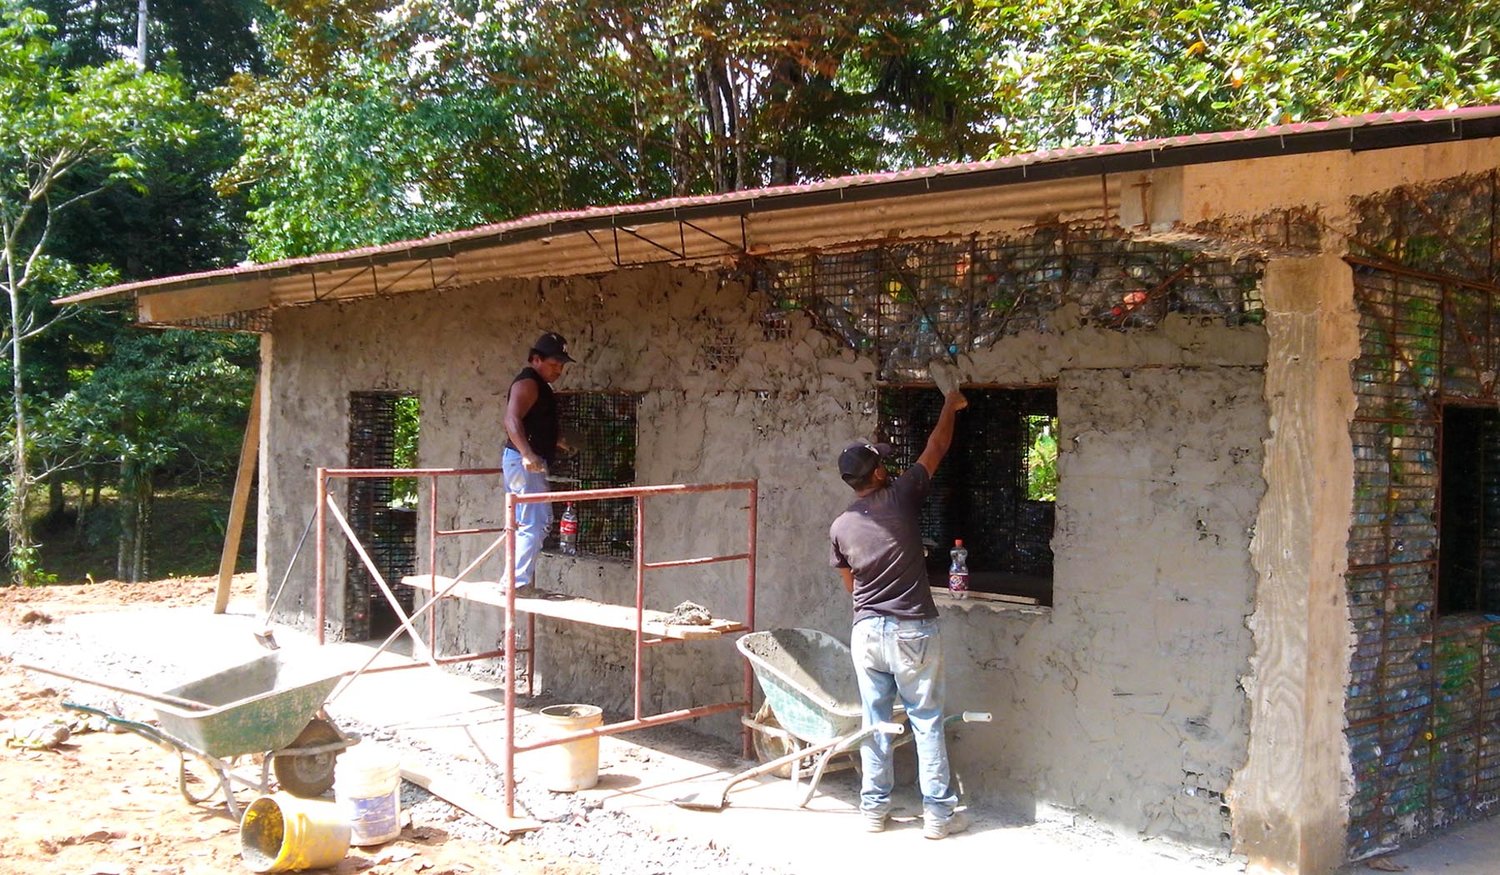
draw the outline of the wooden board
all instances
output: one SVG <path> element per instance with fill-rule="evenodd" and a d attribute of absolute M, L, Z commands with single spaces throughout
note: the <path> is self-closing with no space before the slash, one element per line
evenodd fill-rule
<path fill-rule="evenodd" d="M 515 600 L 516 611 L 590 625 L 634 631 L 637 620 L 634 606 L 608 604 L 563 593 L 527 588 Z M 690 625 L 669 623 L 669 613 L 648 609 L 643 612 L 642 632 L 651 637 L 681 640 L 711 638 L 747 629 L 741 622 L 716 617 L 707 625 Z M 497 581 L 462 581 L 448 591 L 446 597 L 463 599 L 503 608 L 506 602 L 504 590 Z M 425 592 L 432 592 L 433 579 L 427 574 L 402 577 L 402 583 Z M 442 591 L 452 582 L 452 578 L 438 576 L 436 580 L 437 591 Z"/>
<path fill-rule="evenodd" d="M 454 779 L 441 776 L 431 776 L 415 769 L 404 767 L 400 769 L 400 778 L 422 788 L 455 806 L 464 810 L 494 827 L 513 836 L 524 832 L 533 831 L 541 827 L 541 823 L 532 819 L 507 816 L 500 806 L 473 792 L 472 788 Z"/>

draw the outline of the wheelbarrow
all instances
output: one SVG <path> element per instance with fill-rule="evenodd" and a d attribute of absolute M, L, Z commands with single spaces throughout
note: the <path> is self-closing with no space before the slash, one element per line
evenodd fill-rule
<path fill-rule="evenodd" d="M 101 716 L 114 725 L 133 732 L 178 754 L 179 790 L 190 803 L 200 804 L 222 790 L 230 815 L 238 819 L 241 813 L 233 792 L 236 784 L 264 793 L 271 792 L 270 773 L 273 769 L 280 788 L 300 797 L 318 797 L 332 787 L 336 755 L 359 741 L 357 736 L 340 731 L 322 710 L 327 697 L 342 676 L 343 670 L 293 665 L 285 652 L 280 650 L 158 694 L 136 691 L 33 666 L 28 668 L 136 695 L 152 702 L 158 725 L 129 720 L 92 707 L 69 702 L 64 707 Z M 203 763 L 218 777 L 217 787 L 200 796 L 190 789 L 188 777 L 189 756 Z M 235 758 L 263 753 L 258 781 L 235 772 Z"/>
<path fill-rule="evenodd" d="M 866 727 L 850 650 L 841 641 L 819 630 L 791 628 L 749 633 L 735 643 L 751 666 L 765 697 L 765 708 L 754 717 L 744 717 L 741 722 L 753 732 L 757 753 L 764 759 L 779 746 L 790 751 L 731 777 L 716 793 L 699 793 L 673 800 L 680 807 L 702 810 L 721 810 L 731 789 L 746 780 L 790 767 L 790 778 L 797 783 L 803 764 L 813 768 L 799 807 L 807 806 L 833 758 L 855 750 L 875 733 L 902 736 L 905 731 L 904 714 L 898 712 L 896 721 Z M 956 721 L 989 722 L 991 714 L 971 711 L 945 717 L 945 725 Z"/>

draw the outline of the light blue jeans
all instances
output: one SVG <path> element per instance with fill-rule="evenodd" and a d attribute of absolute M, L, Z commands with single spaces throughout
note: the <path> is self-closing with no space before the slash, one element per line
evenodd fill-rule
<path fill-rule="evenodd" d="M 958 797 L 952 786 L 943 725 L 944 690 L 942 649 L 938 620 L 904 620 L 887 617 L 870 617 L 857 621 L 851 633 L 851 647 L 863 709 L 864 726 L 891 720 L 897 695 L 904 705 L 917 750 L 919 780 L 925 814 L 943 821 L 952 816 Z M 892 748 L 896 737 L 877 733 L 864 742 L 861 751 L 862 770 L 861 811 L 875 813 L 888 813 L 894 781 Z"/>
<path fill-rule="evenodd" d="M 549 531 L 553 515 L 550 502 L 522 503 L 516 505 L 516 554 L 515 563 L 517 588 L 531 585 L 536 558 Z M 507 446 L 503 453 L 502 464 L 505 492 L 519 494 L 534 494 L 548 491 L 547 472 L 530 472 L 525 469 L 522 454 Z"/>

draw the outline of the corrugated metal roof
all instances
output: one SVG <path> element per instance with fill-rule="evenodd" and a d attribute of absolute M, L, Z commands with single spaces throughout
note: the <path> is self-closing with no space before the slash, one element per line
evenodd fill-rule
<path fill-rule="evenodd" d="M 59 299 L 57 303 L 97 302 L 143 291 L 165 291 L 261 277 L 269 278 L 413 258 L 430 258 L 513 241 L 642 224 L 804 207 L 827 203 L 1025 182 L 1156 166 L 1176 166 L 1281 154 L 1370 149 L 1500 135 L 1500 105 L 1454 109 L 1380 113 L 1259 128 L 1041 151 L 990 160 L 840 177 L 810 183 L 537 214 L 508 221 L 423 238 L 259 264 L 246 265 L 121 284 Z"/>

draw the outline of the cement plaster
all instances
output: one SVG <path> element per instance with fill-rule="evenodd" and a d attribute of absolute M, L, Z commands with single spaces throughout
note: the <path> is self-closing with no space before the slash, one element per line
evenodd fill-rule
<path fill-rule="evenodd" d="M 1245 626 L 1256 580 L 1248 559 L 1249 530 L 1262 493 L 1264 331 L 1257 326 L 1232 329 L 1175 317 L 1148 334 L 1085 328 L 1075 312 L 1063 310 L 1055 333 L 1012 336 L 961 362 L 968 380 L 989 385 L 1056 384 L 1063 437 L 1054 610 L 945 604 L 952 706 L 994 711 L 996 723 L 962 728 L 953 753 L 971 793 L 1074 808 L 1133 830 L 1225 848 L 1228 828 L 1221 799 L 1231 771 L 1244 762 L 1247 740 L 1245 695 L 1234 682 L 1247 671 L 1251 640 Z M 640 484 L 760 480 L 758 627 L 812 626 L 847 639 L 848 601 L 826 563 L 826 528 L 849 494 L 830 466 L 833 448 L 874 431 L 874 367 L 793 313 L 790 338 L 766 340 L 756 319 L 761 305 L 736 278 L 658 266 L 586 279 L 493 282 L 441 293 L 279 310 L 274 324 L 264 487 L 264 579 L 279 580 L 314 502 L 314 468 L 345 464 L 350 391 L 409 391 L 422 397 L 421 466 L 496 466 L 504 392 L 532 338 L 545 327 L 568 335 L 577 358 L 559 389 L 640 392 L 637 477 Z M 542 622 L 539 679 L 554 693 L 617 708 L 628 702 L 632 644 L 626 634 Z M 650 711 L 736 697 L 741 665 L 728 642 L 653 649 L 647 657 L 645 707 Z M 664 501 L 649 512 L 653 559 L 742 549 L 745 522 L 738 502 L 704 498 Z M 651 575 L 649 606 L 667 608 L 688 597 L 725 616 L 743 614 L 740 568 Z M 633 575 L 623 563 L 544 556 L 538 584 L 623 603 L 632 602 Z M 470 478 L 443 489 L 443 526 L 496 525 L 500 512 L 498 479 Z M 448 650 L 490 647 L 501 632 L 497 612 L 457 604 L 443 609 L 439 642 Z M 281 619 L 306 626 L 311 619 L 311 544 L 277 612 Z M 438 549 L 438 572 L 453 574 L 488 541 L 478 536 Z M 738 350 L 738 360 L 717 363 L 703 353 L 707 336 Z M 332 548 L 328 576 L 335 589 L 342 576 L 342 552 Z M 705 720 L 705 730 L 729 736 L 735 720 Z M 339 599 L 328 604 L 331 626 L 341 629 Z M 477 576 L 494 579 L 496 562 Z"/>

